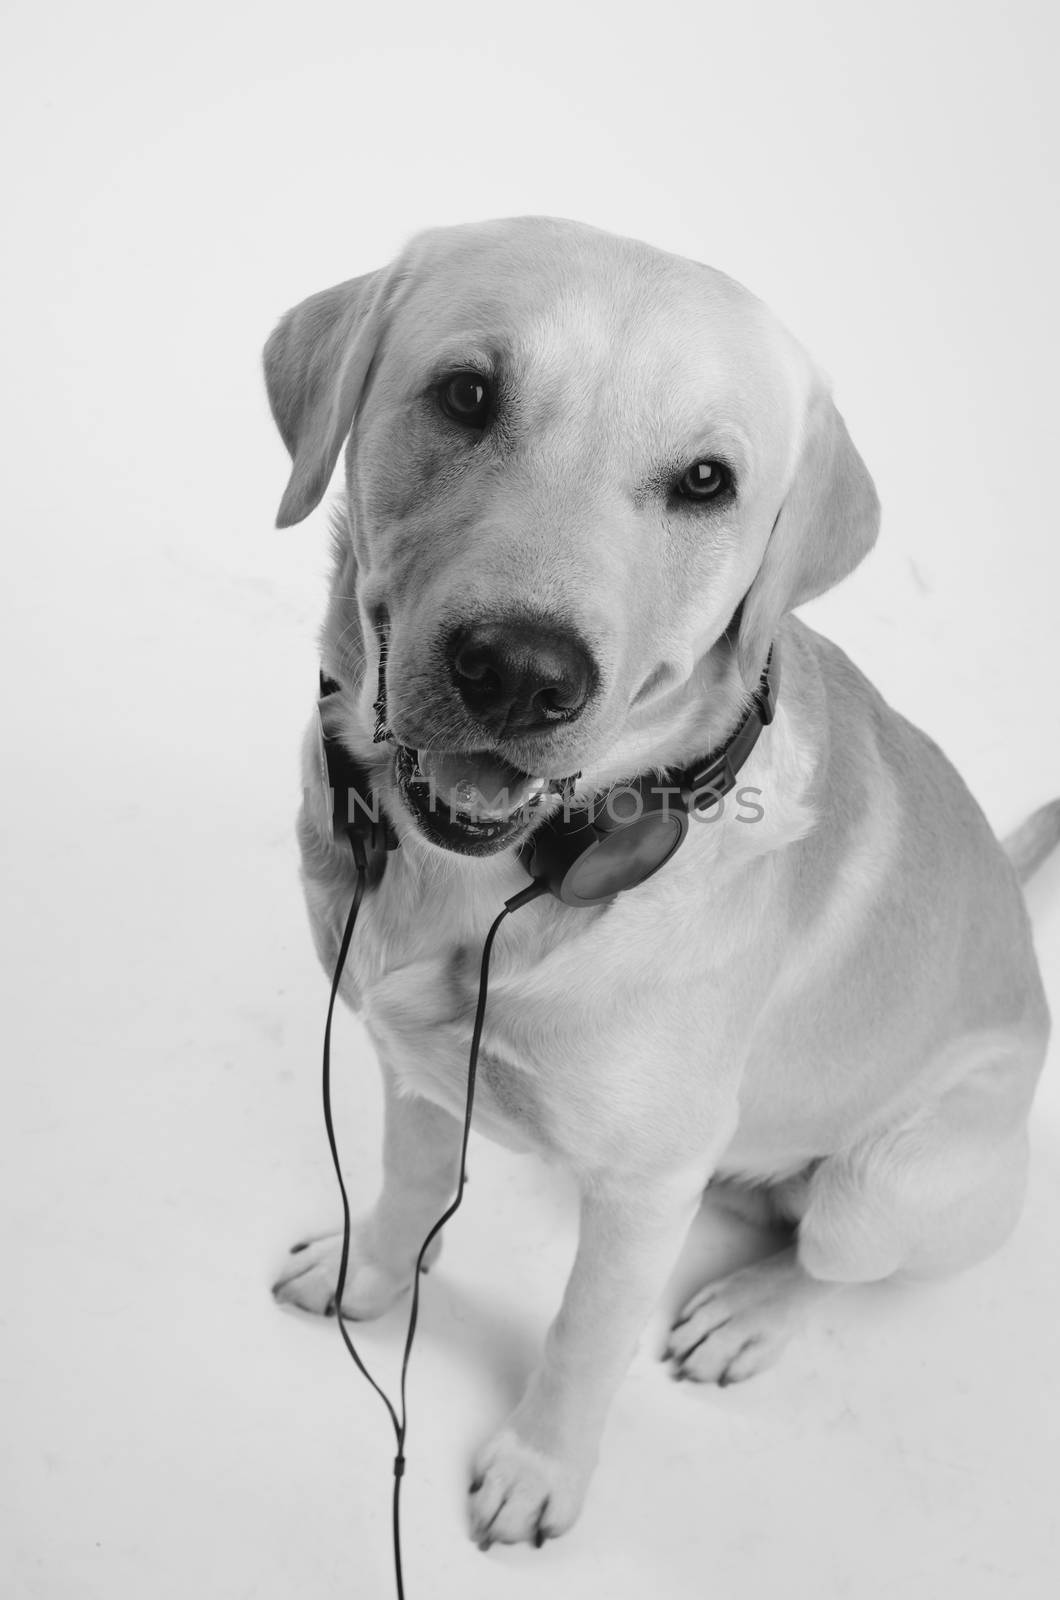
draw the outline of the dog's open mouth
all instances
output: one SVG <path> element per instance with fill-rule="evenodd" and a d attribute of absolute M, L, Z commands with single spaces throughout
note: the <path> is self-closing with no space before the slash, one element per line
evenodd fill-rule
<path fill-rule="evenodd" d="M 532 776 L 516 768 L 494 752 L 480 751 L 450 752 L 417 751 L 400 744 L 396 760 L 396 777 L 401 797 L 426 837 L 440 846 L 464 854 L 489 855 L 508 847 L 536 821 L 541 799 L 552 787 L 547 779 Z"/>

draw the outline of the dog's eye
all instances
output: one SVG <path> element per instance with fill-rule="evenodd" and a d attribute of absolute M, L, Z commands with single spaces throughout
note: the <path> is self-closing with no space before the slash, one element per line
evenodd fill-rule
<path fill-rule="evenodd" d="M 492 408 L 492 397 L 487 381 L 475 372 L 466 371 L 455 374 L 444 381 L 439 390 L 440 405 L 448 417 L 466 427 L 480 429 L 485 427 L 490 419 Z"/>
<path fill-rule="evenodd" d="M 692 464 L 681 477 L 676 487 L 679 495 L 688 500 L 698 502 L 708 501 L 730 492 L 734 487 L 732 473 L 724 464 L 710 459 L 701 459 Z"/>

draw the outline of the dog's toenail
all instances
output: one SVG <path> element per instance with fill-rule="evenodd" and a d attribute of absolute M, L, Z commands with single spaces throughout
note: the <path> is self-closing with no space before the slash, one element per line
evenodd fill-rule
<path fill-rule="evenodd" d="M 333 1296 L 327 1303 L 324 1310 L 324 1315 L 327 1317 L 334 1317 L 336 1313 L 336 1302 Z"/>
<path fill-rule="evenodd" d="M 488 1552 L 492 1545 L 493 1541 L 487 1537 L 479 1541 L 477 1546 L 480 1551 Z"/>
<path fill-rule="evenodd" d="M 298 1254 L 308 1248 L 309 1241 L 300 1241 L 290 1248 L 290 1254 Z"/>
<path fill-rule="evenodd" d="M 478 1493 L 482 1487 L 484 1480 L 481 1476 L 476 1478 L 469 1484 L 469 1493 L 472 1494 Z"/>

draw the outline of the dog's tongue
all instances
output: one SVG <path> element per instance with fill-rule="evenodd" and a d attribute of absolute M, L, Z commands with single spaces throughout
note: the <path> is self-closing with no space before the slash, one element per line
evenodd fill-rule
<path fill-rule="evenodd" d="M 492 819 L 504 819 L 529 801 L 545 787 L 545 780 L 527 775 L 490 752 L 468 752 L 436 753 L 419 749 L 416 754 L 417 765 L 423 777 L 433 782 L 439 797 L 454 811 L 473 817 Z"/>

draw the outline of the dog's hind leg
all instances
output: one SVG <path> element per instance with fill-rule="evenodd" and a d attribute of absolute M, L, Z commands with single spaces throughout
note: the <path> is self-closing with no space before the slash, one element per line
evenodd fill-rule
<path fill-rule="evenodd" d="M 1027 1175 L 1026 1113 L 1036 1071 L 1036 1051 L 1019 1040 L 984 1042 L 982 1061 L 946 1093 L 897 1126 L 865 1138 L 845 1152 L 819 1161 L 806 1181 L 780 1197 L 799 1225 L 793 1247 L 708 1285 L 688 1301 L 673 1326 L 665 1357 L 673 1362 L 673 1375 L 724 1384 L 751 1376 L 774 1360 L 813 1304 L 842 1284 L 871 1282 L 892 1277 L 931 1277 L 963 1270 L 993 1253 L 1011 1233 L 1022 1207 Z"/>
<path fill-rule="evenodd" d="M 794 1245 L 706 1285 L 687 1302 L 672 1326 L 663 1359 L 671 1362 L 671 1377 L 725 1385 L 751 1377 L 773 1362 L 800 1325 L 809 1307 L 835 1287 L 812 1279 L 801 1265 Z"/>

